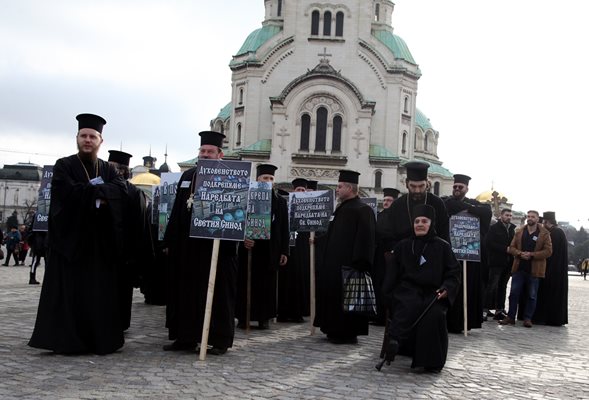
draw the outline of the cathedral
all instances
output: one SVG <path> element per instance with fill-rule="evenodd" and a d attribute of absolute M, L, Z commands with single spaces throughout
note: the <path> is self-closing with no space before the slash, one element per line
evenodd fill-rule
<path fill-rule="evenodd" d="M 442 166 L 437 154 L 439 135 L 428 119 L 417 107 L 417 85 L 421 72 L 406 43 L 393 32 L 392 19 L 394 4 L 387 0 L 340 0 L 336 1 L 298 0 L 264 0 L 265 16 L 261 26 L 248 36 L 229 64 L 232 74 L 232 99 L 211 122 L 211 129 L 226 134 L 225 158 L 251 161 L 255 165 L 259 163 L 271 163 L 277 165 L 276 182 L 283 185 L 298 177 L 316 180 L 322 185 L 329 187 L 336 185 L 340 168 L 360 171 L 360 188 L 363 196 L 378 196 L 384 187 L 393 187 L 404 191 L 405 163 L 411 159 L 428 162 L 432 192 L 442 195 L 451 193 L 452 174 Z"/>

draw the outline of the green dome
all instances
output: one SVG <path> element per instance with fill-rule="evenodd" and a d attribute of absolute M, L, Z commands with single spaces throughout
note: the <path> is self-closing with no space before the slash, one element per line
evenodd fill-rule
<path fill-rule="evenodd" d="M 418 109 L 416 109 L 416 116 L 415 120 L 416 126 L 418 126 L 424 131 L 428 130 L 429 129 L 434 130 L 432 126 L 428 117 L 422 112 Z"/>
<path fill-rule="evenodd" d="M 240 49 L 235 56 L 239 56 L 248 53 L 257 51 L 262 45 L 270 39 L 277 34 L 282 31 L 281 27 L 273 25 L 266 25 L 254 31 L 248 36 L 243 44 Z"/>
<path fill-rule="evenodd" d="M 221 120 L 225 121 L 231 116 L 232 108 L 232 104 L 230 101 L 227 105 L 222 108 L 217 116 L 217 119 L 221 119 Z"/>
<path fill-rule="evenodd" d="M 388 30 L 373 30 L 373 36 L 381 42 L 392 52 L 396 59 L 401 59 L 416 65 L 416 63 L 412 56 L 410 51 L 404 40 L 398 36 L 394 34 Z"/>

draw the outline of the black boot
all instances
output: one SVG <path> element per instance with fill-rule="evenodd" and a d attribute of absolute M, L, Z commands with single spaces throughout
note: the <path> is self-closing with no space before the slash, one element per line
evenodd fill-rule
<path fill-rule="evenodd" d="M 29 284 L 39 284 L 38 280 L 37 282 L 36 280 L 35 273 L 30 273 L 30 277 Z"/>

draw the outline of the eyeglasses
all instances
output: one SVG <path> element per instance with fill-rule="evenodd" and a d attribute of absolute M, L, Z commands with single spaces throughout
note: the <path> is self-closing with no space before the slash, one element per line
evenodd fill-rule
<path fill-rule="evenodd" d="M 463 185 L 455 185 L 454 184 L 453 189 L 461 189 L 461 190 L 465 188 L 467 186 Z"/>

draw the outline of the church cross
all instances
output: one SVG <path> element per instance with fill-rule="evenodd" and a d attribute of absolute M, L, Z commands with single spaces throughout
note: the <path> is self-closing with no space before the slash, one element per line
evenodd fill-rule
<path fill-rule="evenodd" d="M 280 137 L 281 139 L 281 143 L 278 147 L 280 148 L 282 154 L 286 151 L 286 147 L 284 142 L 285 138 L 286 137 L 290 136 L 290 135 L 285 127 L 282 127 L 278 133 L 276 135 Z"/>
<path fill-rule="evenodd" d="M 356 146 L 354 149 L 356 152 L 357 159 L 362 154 L 360 150 L 360 141 L 365 139 L 366 138 L 362 137 L 362 132 L 359 130 L 358 129 L 352 139 L 355 140 L 356 140 Z"/>
<path fill-rule="evenodd" d="M 328 61 L 327 57 L 331 57 L 333 55 L 327 53 L 326 47 L 324 47 L 323 53 L 320 53 L 317 55 L 322 57 L 321 61 Z"/>

